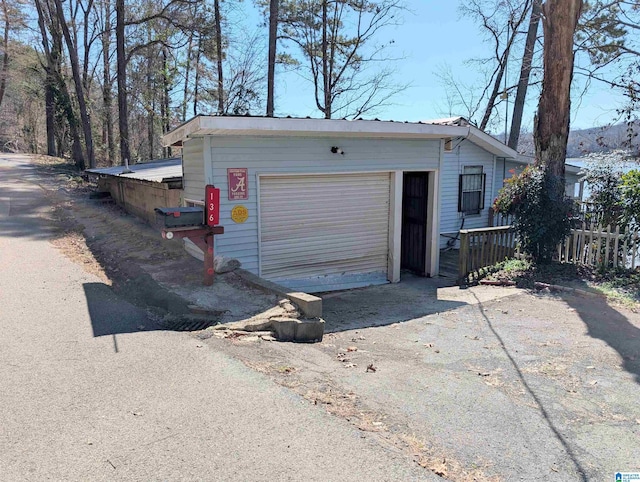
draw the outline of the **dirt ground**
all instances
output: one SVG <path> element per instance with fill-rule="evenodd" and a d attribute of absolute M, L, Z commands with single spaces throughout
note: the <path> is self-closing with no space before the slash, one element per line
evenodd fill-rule
<path fill-rule="evenodd" d="M 610 481 L 616 471 L 640 471 L 640 315 L 626 308 L 608 304 L 604 298 L 480 286 L 465 290 L 439 287 L 438 282 L 406 276 L 402 283 L 326 295 L 323 300 L 327 332 L 322 343 L 310 345 L 269 342 L 254 336 L 220 337 L 211 329 L 191 333 L 213 349 L 229 353 L 336 416 L 344 418 L 384 445 L 391 445 L 412 455 L 416 463 L 448 480 Z M 55 244 L 72 258 L 139 303 L 164 312 L 184 313 L 191 302 L 216 310 L 219 321 L 231 321 L 264 311 L 278 303 L 275 296 L 249 288 L 234 274 L 219 277 L 214 288 L 201 287 L 201 263 L 185 254 L 179 243 L 162 240 L 156 230 L 123 213 L 119 208 L 89 200 L 84 188 L 69 175 L 53 170 L 43 186 L 50 194 L 60 232 Z"/>
<path fill-rule="evenodd" d="M 40 179 L 40 184 L 47 192 L 52 204 L 51 218 L 58 227 L 58 233 L 53 243 L 69 257 L 80 264 L 88 271 L 98 275 L 118 293 L 133 303 L 146 307 L 160 315 L 186 315 L 190 313 L 189 306 L 196 305 L 210 311 L 212 322 L 226 322 L 244 319 L 277 305 L 278 298 L 273 294 L 256 289 L 246 284 L 242 278 L 233 273 L 217 275 L 215 289 L 202 285 L 203 264 L 186 253 L 180 240 L 164 240 L 160 234 L 160 228 L 151 226 L 128 214 L 115 204 L 88 198 L 94 188 L 72 172 L 61 168 L 58 163 L 51 166 L 40 165 L 40 174 L 47 174 Z"/>

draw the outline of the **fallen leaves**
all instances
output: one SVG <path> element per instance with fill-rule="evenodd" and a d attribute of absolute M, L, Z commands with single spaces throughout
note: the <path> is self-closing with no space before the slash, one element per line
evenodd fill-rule
<path fill-rule="evenodd" d="M 367 366 L 366 370 L 367 374 L 369 372 L 373 372 L 374 374 L 377 370 L 377 368 L 372 363 Z"/>

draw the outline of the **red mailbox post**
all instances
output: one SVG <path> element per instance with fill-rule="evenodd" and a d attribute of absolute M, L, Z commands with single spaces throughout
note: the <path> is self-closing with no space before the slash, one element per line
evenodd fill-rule
<path fill-rule="evenodd" d="M 204 285 L 209 286 L 213 284 L 214 276 L 214 236 L 218 234 L 224 234 L 224 226 L 218 226 L 219 222 L 220 204 L 220 190 L 211 185 L 207 185 L 205 189 L 205 198 L 204 223 L 198 226 L 186 226 L 182 227 L 166 228 L 162 230 L 162 237 L 166 239 L 181 238 L 188 238 L 204 252 Z"/>
<path fill-rule="evenodd" d="M 209 226 L 216 226 L 219 224 L 220 202 L 220 190 L 212 185 L 207 185 L 205 188 L 205 208 L 206 224 Z"/>

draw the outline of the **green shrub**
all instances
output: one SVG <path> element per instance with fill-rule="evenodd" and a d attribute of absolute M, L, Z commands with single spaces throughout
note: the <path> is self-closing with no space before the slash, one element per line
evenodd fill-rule
<path fill-rule="evenodd" d="M 563 180 L 539 166 L 529 166 L 519 175 L 515 175 L 507 181 L 505 185 L 494 202 L 494 209 L 502 214 L 514 216 L 513 226 L 522 250 L 536 262 L 542 263 L 551 261 L 557 246 L 570 232 L 572 219 L 576 209 L 575 203 L 565 193 L 565 186 Z"/>
<path fill-rule="evenodd" d="M 621 158 L 619 154 L 592 156 L 587 167 L 584 171 L 584 175 L 583 180 L 588 183 L 590 192 L 589 201 L 593 203 L 593 210 L 585 220 L 588 223 L 595 223 L 606 227 L 608 225 L 616 226 L 620 224 L 622 215 L 621 202 L 622 195 L 620 187 L 620 180 L 623 173 L 621 166 Z"/>
<path fill-rule="evenodd" d="M 629 227 L 632 231 L 636 231 L 640 229 L 640 170 L 632 170 L 622 175 L 620 179 L 620 184 L 621 198 L 620 203 L 622 210 L 622 224 Z"/>

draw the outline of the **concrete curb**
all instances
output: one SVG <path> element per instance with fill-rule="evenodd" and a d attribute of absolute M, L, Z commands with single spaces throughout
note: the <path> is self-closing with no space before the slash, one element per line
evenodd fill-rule
<path fill-rule="evenodd" d="M 292 292 L 287 288 L 276 283 L 271 282 L 253 274 L 243 269 L 237 269 L 233 272 L 236 273 L 249 284 L 257 288 L 269 291 L 288 299 L 296 305 L 306 318 L 322 318 L 322 299 L 318 297 L 302 292 Z"/>
<path fill-rule="evenodd" d="M 571 293 L 582 295 L 590 297 L 607 298 L 606 294 L 588 291 L 577 288 L 573 288 L 564 286 L 539 282 L 535 282 L 533 286 L 537 289 L 546 289 Z"/>
<path fill-rule="evenodd" d="M 517 283 L 513 281 L 498 281 L 484 280 L 480 280 L 479 283 L 481 285 L 493 286 L 508 287 L 512 287 L 516 286 Z"/>
<path fill-rule="evenodd" d="M 607 298 L 607 294 L 588 291 L 577 288 L 573 288 L 560 285 L 550 284 L 539 282 L 534 282 L 534 288 L 538 290 L 547 289 L 554 291 L 559 291 L 592 297 Z M 516 287 L 518 283 L 511 281 L 500 281 L 482 280 L 478 283 L 481 285 L 504 287 Z"/>

